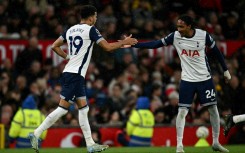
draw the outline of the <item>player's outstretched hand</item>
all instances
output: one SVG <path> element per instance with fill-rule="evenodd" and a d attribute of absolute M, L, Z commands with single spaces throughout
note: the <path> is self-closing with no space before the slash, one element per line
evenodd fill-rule
<path fill-rule="evenodd" d="M 231 76 L 228 70 L 227 69 L 224 73 L 224 77 L 227 84 L 231 79 Z"/>
<path fill-rule="evenodd" d="M 130 36 L 125 36 L 124 34 L 124 39 L 122 40 L 118 40 L 123 42 L 123 47 L 121 48 L 128 48 L 132 46 L 133 45 L 137 44 L 138 43 L 137 39 L 133 38 L 132 39 L 132 34 L 128 35 Z"/>

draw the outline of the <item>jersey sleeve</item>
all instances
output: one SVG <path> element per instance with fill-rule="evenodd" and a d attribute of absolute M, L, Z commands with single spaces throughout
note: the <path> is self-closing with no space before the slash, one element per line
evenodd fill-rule
<path fill-rule="evenodd" d="M 67 42 L 66 37 L 67 30 L 63 32 L 60 37 L 63 41 L 63 42 Z"/>
<path fill-rule="evenodd" d="M 90 30 L 89 37 L 90 35 L 90 39 L 98 44 L 100 41 L 104 40 L 104 39 L 98 30 L 93 26 Z"/>
<path fill-rule="evenodd" d="M 208 32 L 206 35 L 206 44 L 205 45 L 211 48 L 213 48 L 215 45 L 215 41 L 214 40 Z"/>
<path fill-rule="evenodd" d="M 137 44 L 132 46 L 132 47 L 139 48 L 144 48 L 151 49 L 158 48 L 163 46 L 163 44 L 161 40 L 157 40 L 155 41 L 143 42 L 137 43 Z"/>
<path fill-rule="evenodd" d="M 225 62 L 224 58 L 222 54 L 216 45 L 214 40 L 207 32 L 206 37 L 206 46 L 210 47 L 213 54 L 215 55 L 222 67 L 223 71 L 226 71 L 227 70 L 227 66 Z"/>
<path fill-rule="evenodd" d="M 171 33 L 167 36 L 161 39 L 163 44 L 165 45 L 163 46 L 172 45 L 173 44 L 174 38 L 174 32 Z"/>

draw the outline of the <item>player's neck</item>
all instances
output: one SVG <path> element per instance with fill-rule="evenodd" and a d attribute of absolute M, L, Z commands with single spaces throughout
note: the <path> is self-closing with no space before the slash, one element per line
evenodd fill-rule
<path fill-rule="evenodd" d="M 195 34 L 195 29 L 190 29 L 190 30 L 187 35 L 186 37 L 189 38 L 193 37 Z"/>
<path fill-rule="evenodd" d="M 90 20 L 82 20 L 81 19 L 80 24 L 86 24 L 92 26 L 92 24 Z"/>

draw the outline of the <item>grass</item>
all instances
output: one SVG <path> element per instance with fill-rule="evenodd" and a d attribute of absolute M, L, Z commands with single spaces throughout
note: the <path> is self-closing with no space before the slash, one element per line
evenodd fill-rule
<path fill-rule="evenodd" d="M 101 153 L 175 153 L 175 147 L 136 147 L 132 148 L 128 147 L 121 147 L 117 148 L 113 147 L 110 147 L 109 149 Z M 86 148 L 46 148 L 44 149 L 40 149 L 40 153 L 87 153 Z M 211 147 L 186 147 L 184 148 L 186 153 L 213 153 Z M 230 145 L 225 147 L 231 152 L 229 153 L 245 153 L 245 145 Z M 31 149 L 0 149 L 0 152 L 3 153 L 35 153 L 35 151 Z"/>

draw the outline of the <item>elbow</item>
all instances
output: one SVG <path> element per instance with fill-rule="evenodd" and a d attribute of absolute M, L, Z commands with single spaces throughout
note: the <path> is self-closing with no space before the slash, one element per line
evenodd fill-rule
<path fill-rule="evenodd" d="M 55 47 L 53 44 L 51 47 L 51 48 L 54 52 Z"/>
<path fill-rule="evenodd" d="M 51 48 L 54 52 L 56 47 L 54 44 L 52 44 Z"/>

